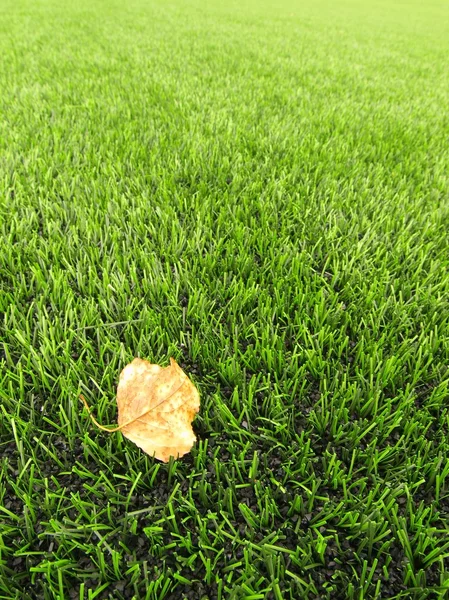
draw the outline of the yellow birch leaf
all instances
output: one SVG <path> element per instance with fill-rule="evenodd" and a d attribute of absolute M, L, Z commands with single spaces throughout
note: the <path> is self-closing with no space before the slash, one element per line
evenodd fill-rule
<path fill-rule="evenodd" d="M 110 429 L 99 424 L 90 413 L 90 410 L 84 397 L 80 397 L 88 410 L 91 418 L 98 427 L 109 432 L 119 431 L 148 454 L 164 462 L 168 462 L 170 457 L 181 457 L 190 451 L 196 439 L 191 424 L 200 407 L 200 400 L 198 390 L 174 359 L 170 358 L 170 365 L 164 368 L 141 359 L 136 358 L 121 371 L 117 393 L 118 417 L 118 427 Z"/>

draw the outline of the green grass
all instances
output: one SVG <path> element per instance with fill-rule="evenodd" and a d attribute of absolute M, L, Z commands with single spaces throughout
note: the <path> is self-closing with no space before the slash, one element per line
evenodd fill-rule
<path fill-rule="evenodd" d="M 291 599 L 446 598 L 449 590 L 449 271 L 448 231 L 449 219 L 449 9 L 446 1 L 324 0 L 210 0 L 0 1 L 0 599 L 18 599 Z M 203 404 L 194 425 L 199 439 L 190 456 L 162 465 L 120 435 L 97 431 L 77 398 L 82 392 L 101 423 L 116 423 L 115 393 L 120 370 L 136 355 L 165 365 L 173 355 L 199 387 Z"/>

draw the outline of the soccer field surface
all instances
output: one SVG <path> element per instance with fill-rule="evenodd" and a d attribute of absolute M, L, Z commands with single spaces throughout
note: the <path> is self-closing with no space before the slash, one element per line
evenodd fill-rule
<path fill-rule="evenodd" d="M 449 243 L 449 7 L 446 1 L 268 0 L 0 1 L 0 600 L 155 600 L 442 599 L 449 593 Z M 165 464 L 149 456 L 122 435 L 97 430 L 78 397 L 83 394 L 101 424 L 117 423 L 116 392 L 120 370 L 137 355 L 166 367 L 172 356 L 192 379 L 201 395 L 201 408 L 193 425 L 198 440 L 188 455 Z"/>

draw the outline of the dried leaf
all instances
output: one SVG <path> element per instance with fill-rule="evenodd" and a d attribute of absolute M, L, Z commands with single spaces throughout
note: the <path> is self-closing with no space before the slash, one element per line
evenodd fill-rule
<path fill-rule="evenodd" d="M 174 359 L 170 359 L 170 366 L 164 368 L 150 362 L 136 358 L 121 371 L 117 394 L 118 416 L 118 427 L 109 429 L 101 425 L 90 415 L 95 424 L 102 429 L 110 432 L 119 431 L 148 454 L 164 462 L 168 462 L 170 457 L 180 457 L 190 451 L 196 439 L 191 426 L 192 421 L 200 406 L 199 392 Z M 85 399 L 80 396 L 86 407 L 90 411 Z"/>

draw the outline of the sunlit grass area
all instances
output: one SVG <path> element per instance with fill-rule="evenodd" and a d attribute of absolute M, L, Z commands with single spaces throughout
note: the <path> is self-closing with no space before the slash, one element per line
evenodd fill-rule
<path fill-rule="evenodd" d="M 249 600 L 446 598 L 449 588 L 449 391 L 449 144 L 449 10 L 447 2 L 324 0 L 236 0 L 20 1 L 0 1 L 0 599 Z M 78 397 L 82 393 L 102 424 L 117 423 L 116 389 L 120 370 L 137 355 L 165 366 L 173 356 L 201 391 L 201 410 L 193 424 L 198 440 L 189 456 L 164 464 L 148 456 L 120 434 L 96 430 Z"/>

